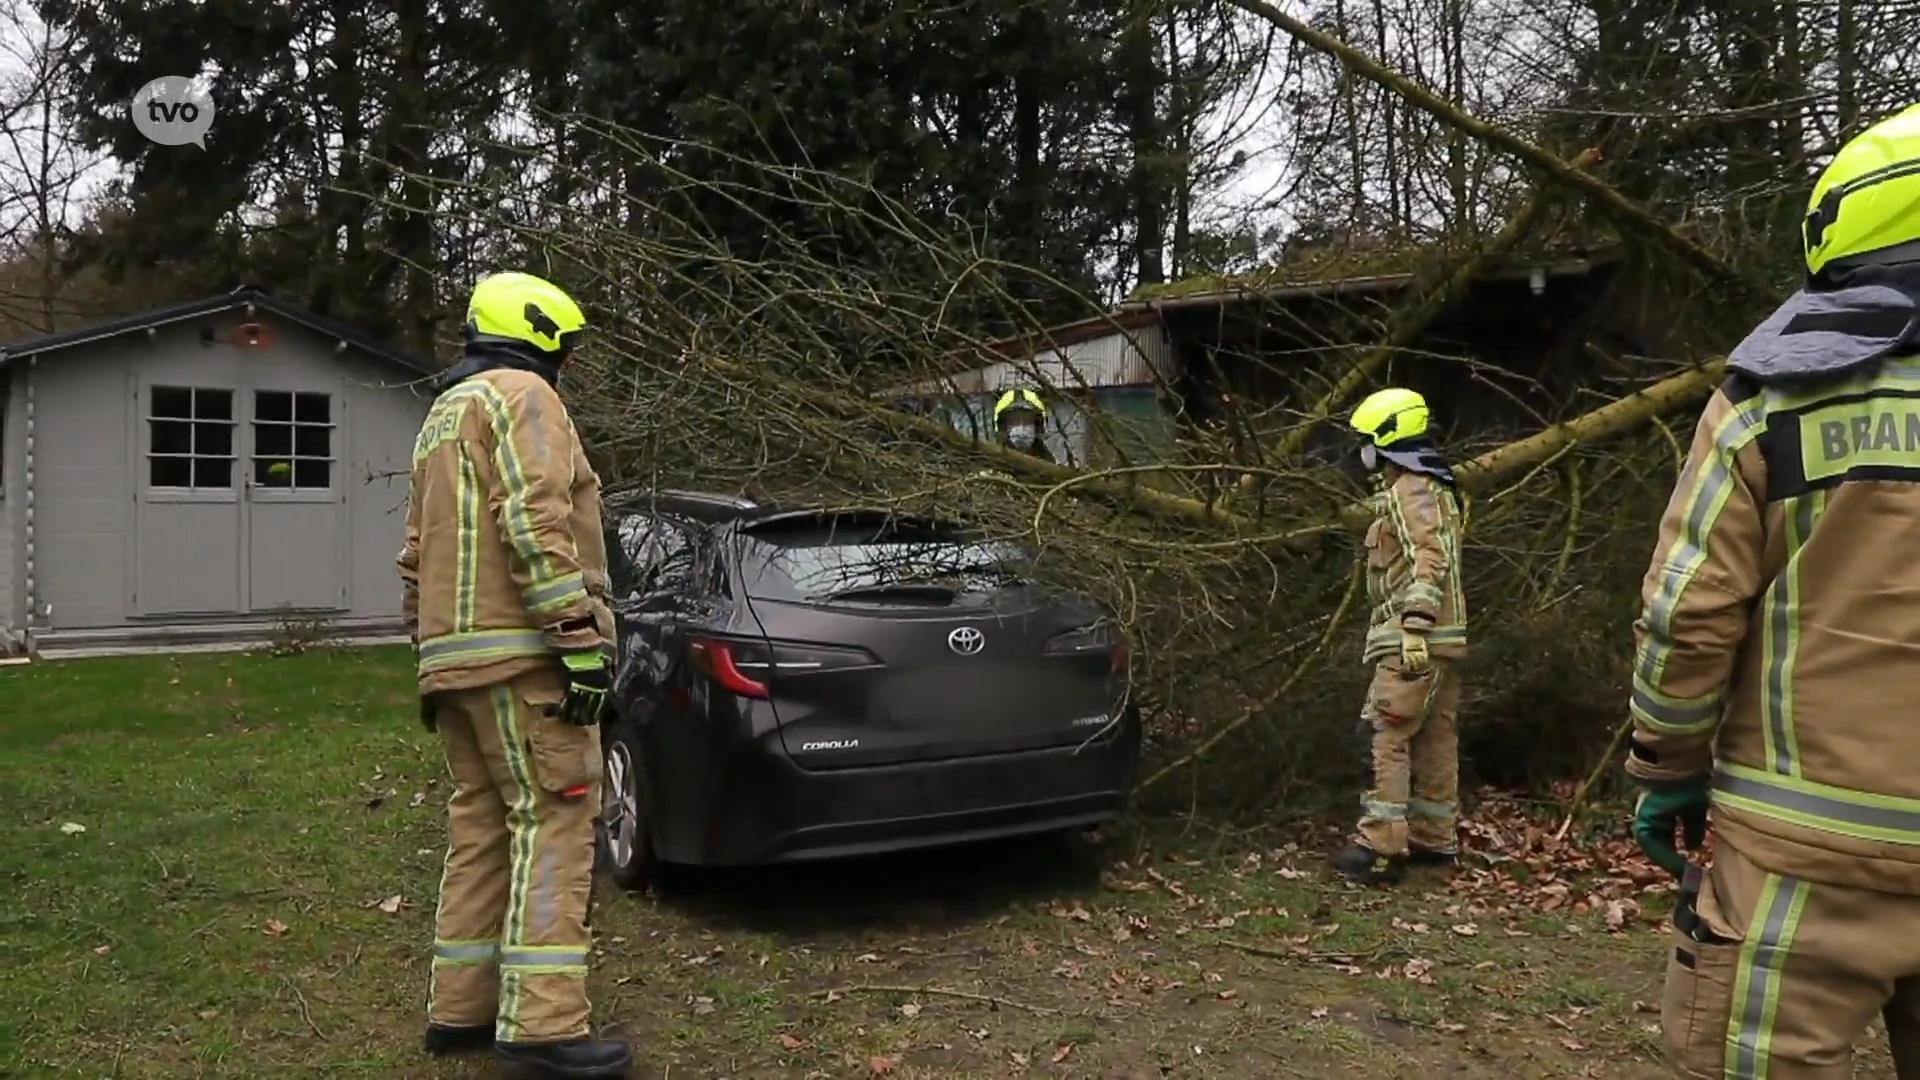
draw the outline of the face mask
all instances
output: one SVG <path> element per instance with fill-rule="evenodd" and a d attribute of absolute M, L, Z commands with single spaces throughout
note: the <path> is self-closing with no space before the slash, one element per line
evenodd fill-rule
<path fill-rule="evenodd" d="M 1362 466 L 1369 473 L 1377 472 L 1381 465 L 1381 458 L 1377 449 L 1373 444 L 1363 444 L 1359 451 L 1359 455 Z"/>
<path fill-rule="evenodd" d="M 1036 439 L 1037 432 L 1031 425 L 1020 425 L 1009 428 L 1008 437 L 1010 444 L 1021 449 L 1026 449 L 1032 446 Z"/>

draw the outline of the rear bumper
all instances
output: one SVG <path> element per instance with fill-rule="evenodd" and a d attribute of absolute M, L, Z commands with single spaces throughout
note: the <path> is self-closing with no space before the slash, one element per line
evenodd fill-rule
<path fill-rule="evenodd" d="M 1137 770 L 1140 736 L 1137 713 L 1105 742 L 1081 746 L 924 762 L 807 772 L 793 763 L 775 738 L 734 763 L 708 829 L 701 863 L 715 866 L 792 862 L 873 854 L 1093 826 L 1119 817 L 1127 807 Z"/>

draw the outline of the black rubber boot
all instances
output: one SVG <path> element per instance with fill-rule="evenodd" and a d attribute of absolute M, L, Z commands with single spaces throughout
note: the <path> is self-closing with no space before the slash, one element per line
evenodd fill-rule
<path fill-rule="evenodd" d="M 548 1041 L 504 1042 L 495 1044 L 497 1058 L 508 1066 L 510 1075 L 536 1080 L 613 1080 L 626 1077 L 631 1066 L 632 1058 L 630 1047 L 624 1040 L 585 1037 L 572 1039 Z"/>
<path fill-rule="evenodd" d="M 1371 885 L 1389 885 L 1397 883 L 1404 875 L 1408 860 L 1404 855 L 1381 855 L 1356 842 L 1330 854 L 1330 863 L 1340 874 L 1357 883 Z"/>
<path fill-rule="evenodd" d="M 1412 848 L 1409 853 L 1408 861 L 1414 867 L 1454 867 L 1458 861 L 1458 852 L 1451 850 L 1440 850 Z"/>
<path fill-rule="evenodd" d="M 481 1051 L 493 1047 L 495 1028 L 493 1024 L 452 1026 L 429 1023 L 425 1029 L 424 1044 L 425 1052 L 433 1057 Z"/>

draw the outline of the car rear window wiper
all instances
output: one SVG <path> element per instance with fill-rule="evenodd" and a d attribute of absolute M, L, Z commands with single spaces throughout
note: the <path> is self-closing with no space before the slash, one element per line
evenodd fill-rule
<path fill-rule="evenodd" d="M 830 601 L 847 599 L 896 597 L 929 599 L 950 603 L 958 597 L 958 590 L 951 586 L 933 582 L 896 582 L 853 587 L 817 595 L 811 599 Z"/>

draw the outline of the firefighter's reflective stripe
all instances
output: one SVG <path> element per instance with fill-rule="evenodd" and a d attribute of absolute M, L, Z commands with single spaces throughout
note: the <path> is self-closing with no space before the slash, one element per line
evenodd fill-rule
<path fill-rule="evenodd" d="M 1408 809 L 1405 805 L 1383 801 L 1363 795 L 1360 799 L 1365 821 L 1386 821 L 1403 820 L 1407 817 Z"/>
<path fill-rule="evenodd" d="M 1371 630 L 1366 638 L 1363 662 L 1371 663 L 1385 656 L 1399 654 L 1403 632 L 1399 627 L 1389 625 Z M 1465 646 L 1467 630 L 1464 626 L 1447 625 L 1435 627 L 1422 635 L 1431 647 Z"/>
<path fill-rule="evenodd" d="M 1764 1080 L 1770 1073 L 1772 1037 L 1778 1010 L 1780 983 L 1810 888 L 1806 882 L 1769 873 L 1764 883 L 1755 908 L 1754 924 L 1742 946 L 1734 980 L 1732 1005 L 1728 1022 L 1724 1076 L 1730 1080 Z"/>
<path fill-rule="evenodd" d="M 501 1037 L 510 1041 L 522 1033 L 520 1013 L 522 995 L 521 970 L 507 966 L 506 958 L 513 950 L 526 947 L 527 919 L 540 827 L 537 806 L 539 791 L 528 756 L 526 738 L 518 719 L 519 704 L 509 684 L 497 684 L 491 692 L 509 781 L 507 817 L 510 837 L 510 876 L 502 955 L 501 1005 L 497 1024 Z"/>
<path fill-rule="evenodd" d="M 1803 547 L 1827 502 L 1828 491 L 1813 491 L 1792 500 L 1785 508 L 1786 563 L 1760 600 L 1765 613 L 1761 636 L 1763 680 L 1761 698 L 1763 721 L 1762 734 L 1766 767 L 1779 774 L 1796 777 L 1802 774 L 1795 735 L 1794 675 L 1800 649 L 1801 557 Z"/>
<path fill-rule="evenodd" d="M 1414 797 L 1408 803 L 1408 810 L 1413 816 L 1435 821 L 1450 821 L 1456 814 L 1456 804 L 1449 802 L 1436 802 Z"/>
<path fill-rule="evenodd" d="M 574 572 L 528 588 L 522 591 L 522 601 L 529 612 L 537 613 L 585 600 L 588 595 L 584 573 Z"/>
<path fill-rule="evenodd" d="M 1648 728 L 1661 734 L 1680 735 L 1694 734 L 1711 729 L 1719 722 L 1725 700 L 1724 688 L 1696 698 L 1682 699 L 1666 696 L 1642 682 L 1637 674 L 1630 696 L 1630 708 L 1634 717 Z"/>
<path fill-rule="evenodd" d="M 419 652 L 419 672 L 424 675 L 461 663 L 479 664 L 513 657 L 546 655 L 551 649 L 543 633 L 537 630 L 523 629 L 473 631 L 438 636 L 421 641 Z"/>
<path fill-rule="evenodd" d="M 503 530 L 511 548 L 528 570 L 532 582 L 522 596 L 542 592 L 554 586 L 565 586 L 575 575 L 562 575 L 554 573 L 549 556 L 540 544 L 528 512 L 531 486 L 517 446 L 513 418 L 504 396 L 485 380 L 474 380 L 476 399 L 487 412 L 495 443 L 494 462 L 504 493 L 501 509 Z M 574 579 L 572 592 L 565 599 L 584 598 L 585 590 Z M 549 599 L 541 606 L 550 608 L 564 602 Z"/>
<path fill-rule="evenodd" d="M 588 960 L 587 950 L 574 946 L 513 946 L 501 949 L 501 964 L 503 972 L 510 971 L 523 975 L 553 974 L 568 975 L 586 975 Z"/>
<path fill-rule="evenodd" d="M 1716 452 L 1693 464 L 1694 473 L 1687 487 L 1681 526 L 1673 542 L 1660 561 L 1662 576 L 1645 610 L 1645 643 L 1636 665 L 1634 686 L 1655 701 L 1664 685 L 1666 667 L 1676 648 L 1672 621 L 1684 595 L 1707 560 L 1706 543 L 1737 484 L 1733 465 L 1736 453 L 1760 436 L 1765 409 L 1759 396 L 1740 404 L 1714 428 L 1712 438 Z M 1639 694 L 1632 703 L 1637 717 L 1658 724 L 1658 716 L 1639 714 Z M 1699 713 L 1684 723 L 1699 723 Z"/>
<path fill-rule="evenodd" d="M 497 940 L 436 940 L 433 947 L 433 962 L 437 965 L 454 965 L 491 963 L 500 958 L 500 946 Z"/>
<path fill-rule="evenodd" d="M 463 452 L 459 458 L 457 504 L 458 508 L 454 629 L 456 633 L 472 632 L 476 623 L 477 571 L 481 493 L 479 482 L 471 460 Z"/>
<path fill-rule="evenodd" d="M 1444 596 L 1440 589 L 1426 582 L 1412 581 L 1402 591 L 1402 608 L 1426 611 L 1438 610 L 1444 600 Z"/>
<path fill-rule="evenodd" d="M 1920 799 L 1863 792 L 1723 761 L 1717 768 L 1714 799 L 1717 803 L 1758 816 L 1854 839 L 1903 845 L 1920 845 Z"/>
<path fill-rule="evenodd" d="M 431 964 L 436 969 L 446 967 L 470 967 L 480 965 L 493 965 L 499 958 L 499 943 L 495 940 L 454 940 L 436 939 L 433 948 Z M 432 1016 L 438 1013 L 436 987 L 441 980 L 437 977 L 430 981 L 428 997 L 428 1015 Z"/>

